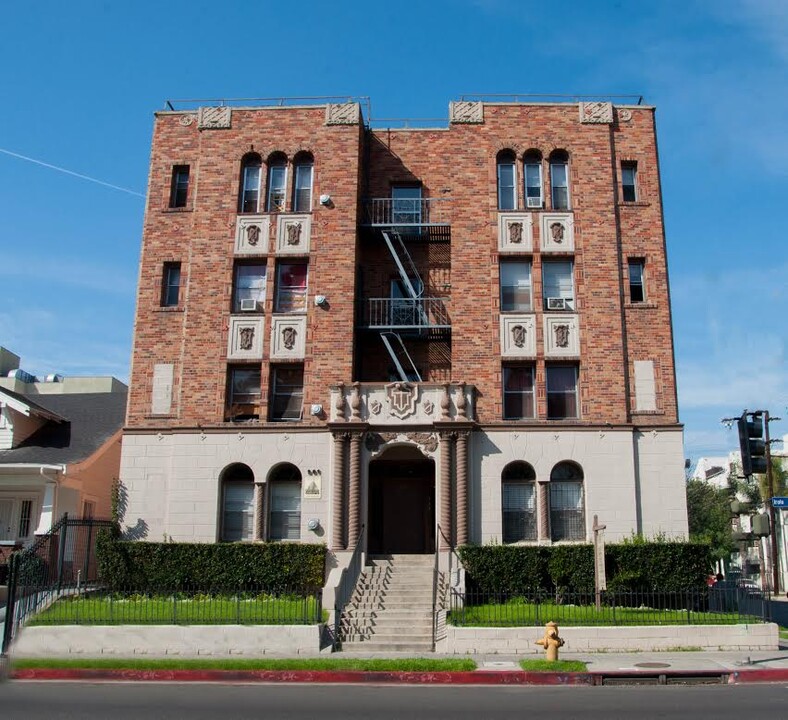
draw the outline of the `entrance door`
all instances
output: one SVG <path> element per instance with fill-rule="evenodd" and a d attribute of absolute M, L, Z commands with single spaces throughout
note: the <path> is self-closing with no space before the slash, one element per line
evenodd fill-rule
<path fill-rule="evenodd" d="M 435 474 L 433 461 L 422 458 L 405 460 L 382 459 L 371 462 L 369 472 L 369 543 L 368 552 L 372 554 L 391 554 L 395 553 L 422 554 L 434 552 L 435 518 Z"/>
<path fill-rule="evenodd" d="M 14 499 L 0 499 L 0 541 L 16 540 L 12 531 L 14 502 Z"/>

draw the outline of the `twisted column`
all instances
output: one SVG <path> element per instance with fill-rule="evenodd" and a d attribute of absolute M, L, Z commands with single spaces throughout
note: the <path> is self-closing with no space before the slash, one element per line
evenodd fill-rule
<path fill-rule="evenodd" d="M 335 433 L 334 438 L 333 491 L 333 506 L 332 545 L 334 550 L 343 550 L 346 546 L 344 541 L 345 519 L 345 449 L 348 433 Z"/>
<path fill-rule="evenodd" d="M 538 492 L 537 501 L 537 515 L 538 539 L 542 541 L 550 540 L 549 516 L 549 482 L 539 482 L 537 485 Z"/>
<path fill-rule="evenodd" d="M 265 509 L 265 492 L 266 486 L 262 483 L 255 483 L 253 501 L 254 505 L 253 526 L 253 537 L 254 541 L 264 541 L 266 536 Z"/>
<path fill-rule="evenodd" d="M 452 519 L 451 508 L 452 486 L 452 457 L 454 452 L 453 443 L 453 433 L 445 432 L 440 434 L 441 439 L 440 456 L 440 525 L 443 533 L 449 540 L 452 536 Z M 439 543 L 442 542 L 442 538 L 438 538 Z"/>
<path fill-rule="evenodd" d="M 349 474 L 349 498 L 348 509 L 349 513 L 348 530 L 348 547 L 354 548 L 360 532 L 360 521 L 361 471 L 361 465 L 360 461 L 363 432 L 355 432 L 351 434 L 350 449 Z"/>
<path fill-rule="evenodd" d="M 468 469 L 467 465 L 468 451 L 468 432 L 459 432 L 456 441 L 456 544 L 461 545 L 468 543 Z"/>

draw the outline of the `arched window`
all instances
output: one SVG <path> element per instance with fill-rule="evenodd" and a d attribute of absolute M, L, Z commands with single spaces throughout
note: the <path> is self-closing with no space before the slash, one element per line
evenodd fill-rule
<path fill-rule="evenodd" d="M 509 464 L 503 470 L 501 479 L 502 485 L 502 543 L 511 543 L 523 541 L 537 541 L 536 497 L 535 486 L 535 472 L 531 465 L 522 461 L 517 461 Z"/>
<path fill-rule="evenodd" d="M 497 157 L 498 208 L 501 210 L 512 210 L 516 209 L 516 165 L 515 154 L 509 150 L 502 150 Z"/>
<path fill-rule="evenodd" d="M 268 212 L 285 212 L 285 201 L 287 170 L 287 161 L 286 156 L 282 153 L 273 153 L 268 160 L 268 175 L 267 198 L 266 208 Z"/>
<path fill-rule="evenodd" d="M 309 212 L 312 208 L 313 158 L 310 153 L 303 152 L 296 155 L 294 162 L 294 175 L 292 208 L 294 212 Z"/>
<path fill-rule="evenodd" d="M 268 538 L 273 541 L 286 540 L 300 540 L 301 512 L 301 473 L 298 468 L 291 464 L 284 463 L 273 470 L 269 478 L 269 509 Z"/>
<path fill-rule="evenodd" d="M 550 485 L 550 513 L 551 537 L 552 541 L 569 540 L 586 540 L 583 472 L 580 466 L 573 462 L 565 461 L 557 464 L 551 472 Z"/>
<path fill-rule="evenodd" d="M 524 168 L 525 196 L 526 208 L 543 208 L 542 164 L 542 158 L 541 153 L 537 150 L 530 150 L 524 154 Z"/>
<path fill-rule="evenodd" d="M 250 153 L 245 155 L 242 161 L 241 180 L 241 191 L 239 201 L 239 212 L 257 213 L 259 209 L 259 203 L 262 159 L 257 153 Z"/>
<path fill-rule="evenodd" d="M 229 542 L 250 541 L 254 540 L 254 474 L 250 467 L 241 463 L 236 463 L 227 467 L 221 474 L 221 487 L 222 507 L 220 540 Z"/>
<path fill-rule="evenodd" d="M 551 195 L 552 208 L 556 210 L 565 209 L 569 209 L 570 204 L 568 181 L 568 154 L 562 150 L 556 150 L 551 154 L 550 159 Z"/>

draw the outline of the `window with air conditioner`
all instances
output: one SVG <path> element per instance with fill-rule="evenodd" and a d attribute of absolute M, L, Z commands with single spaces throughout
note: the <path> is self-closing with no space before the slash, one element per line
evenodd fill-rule
<path fill-rule="evenodd" d="M 235 269 L 232 311 L 236 313 L 243 312 L 260 312 L 264 311 L 266 278 L 266 264 L 248 264 L 244 263 L 236 265 Z"/>
<path fill-rule="evenodd" d="M 526 207 L 532 209 L 543 207 L 542 183 L 542 160 L 541 155 L 535 152 L 528 152 L 524 158 L 524 166 L 525 188 Z"/>
<path fill-rule="evenodd" d="M 575 310 L 575 302 L 573 275 L 573 261 L 544 261 L 542 265 L 542 273 L 544 306 L 544 310 Z"/>

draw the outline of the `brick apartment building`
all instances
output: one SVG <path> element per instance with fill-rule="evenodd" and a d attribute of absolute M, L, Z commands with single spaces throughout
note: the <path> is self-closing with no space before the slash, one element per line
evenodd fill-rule
<path fill-rule="evenodd" d="M 120 475 L 126 492 L 125 526 L 130 537 L 181 541 L 294 540 L 327 543 L 340 567 L 360 539 L 367 552 L 433 553 L 438 529 L 455 543 L 539 543 L 588 541 L 594 514 L 606 525 L 608 540 L 640 533 L 686 536 L 682 433 L 678 420 L 669 293 L 653 106 L 589 102 L 473 102 L 451 102 L 447 128 L 369 130 L 360 103 L 173 109 L 156 113 L 140 269 L 130 393 Z"/>

